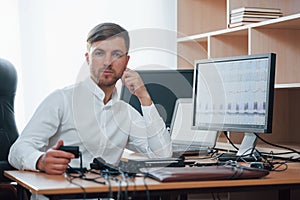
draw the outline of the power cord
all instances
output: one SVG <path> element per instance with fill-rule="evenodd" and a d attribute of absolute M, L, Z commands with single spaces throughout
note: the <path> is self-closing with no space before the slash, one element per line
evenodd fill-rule
<path fill-rule="evenodd" d="M 146 194 L 147 200 L 150 200 L 150 192 L 148 188 L 148 186 L 146 182 L 146 179 L 149 175 L 148 168 L 145 168 L 145 170 L 147 171 L 143 172 L 143 180 L 144 186 L 146 189 Z"/>
<path fill-rule="evenodd" d="M 125 173 L 119 168 L 119 170 L 121 174 L 122 178 L 125 183 L 126 184 L 124 193 L 125 197 L 125 200 L 129 199 L 128 198 L 128 181 Z"/>
<path fill-rule="evenodd" d="M 74 176 L 69 173 L 66 173 L 66 178 L 68 182 L 79 187 L 80 187 L 83 192 L 83 199 L 85 200 L 86 198 L 86 193 L 87 195 L 85 188 L 81 185 L 72 181 L 76 178 L 81 178 L 81 176 Z"/>
<path fill-rule="evenodd" d="M 274 144 L 270 142 L 267 141 L 261 137 L 256 133 L 253 134 L 257 135 L 255 136 L 265 143 L 272 146 L 288 150 L 292 152 L 293 153 L 299 154 L 300 156 L 300 152 L 296 150 L 295 149 L 280 145 Z"/>
<path fill-rule="evenodd" d="M 221 200 L 220 195 L 219 197 L 219 193 L 217 193 L 217 199 L 215 196 L 214 192 L 211 192 L 211 193 L 213 200 L 217 200 L 215 199 L 220 200 Z"/>
<path fill-rule="evenodd" d="M 146 189 L 146 194 L 147 200 L 150 200 L 150 192 L 148 188 L 148 186 L 146 182 L 146 178 L 148 175 L 149 174 L 145 173 L 143 178 L 143 182 Z"/>
<path fill-rule="evenodd" d="M 263 153 L 259 152 L 255 147 L 253 150 L 253 156 L 257 155 L 257 158 L 261 159 L 263 162 L 260 164 L 260 160 L 256 160 L 258 161 L 258 163 L 255 161 L 250 163 L 250 166 L 254 166 L 257 168 L 261 168 L 266 169 L 270 171 L 274 171 L 278 172 L 285 171 L 288 167 L 287 162 L 290 161 L 300 161 L 298 157 L 298 159 L 294 159 L 291 157 L 287 158 L 277 157 L 273 155 L 275 155 L 273 152 L 269 153 Z M 297 153 L 299 154 L 299 152 L 291 148 L 279 145 L 273 144 L 267 141 L 262 138 L 256 133 L 254 133 L 256 137 L 265 143 L 272 146 L 289 150 L 291 152 L 287 152 L 281 153 L 282 154 Z M 229 142 L 234 148 L 238 150 L 238 149 L 233 143 L 228 136 L 227 131 L 224 131 L 224 134 Z M 236 161 L 240 161 L 247 162 L 245 155 L 241 155 Z M 274 159 L 283 159 L 286 161 L 284 162 L 275 162 Z M 283 166 L 285 167 L 282 169 L 278 169 Z M 275 154 L 277 155 L 281 154 L 279 154 Z M 263 166 L 259 166 L 259 165 L 261 165 Z M 253 149 L 248 149 L 251 150 Z"/>
<path fill-rule="evenodd" d="M 230 144 L 238 151 L 239 149 L 231 140 L 228 135 L 228 131 L 223 131 L 223 133 L 227 139 Z"/>

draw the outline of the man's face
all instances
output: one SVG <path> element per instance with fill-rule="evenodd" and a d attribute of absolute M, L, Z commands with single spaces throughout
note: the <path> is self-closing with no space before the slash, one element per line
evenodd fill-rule
<path fill-rule="evenodd" d="M 102 41 L 93 42 L 88 53 L 86 53 L 86 60 L 90 67 L 91 78 L 96 82 L 99 87 L 107 87 L 114 86 L 117 80 L 121 78 L 129 60 L 129 56 L 127 56 L 127 52 L 124 39 L 121 37 L 115 37 Z"/>

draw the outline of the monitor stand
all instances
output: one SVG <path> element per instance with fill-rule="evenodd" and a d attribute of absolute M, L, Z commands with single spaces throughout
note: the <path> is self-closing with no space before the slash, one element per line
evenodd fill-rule
<path fill-rule="evenodd" d="M 221 154 L 218 158 L 219 161 L 226 161 L 230 160 L 235 161 L 241 161 L 252 162 L 259 161 L 261 160 L 260 156 L 253 153 L 254 150 L 256 145 L 257 138 L 255 134 L 253 133 L 244 133 L 244 137 L 239 149 L 237 153 L 236 154 L 232 153 L 225 153 Z"/>

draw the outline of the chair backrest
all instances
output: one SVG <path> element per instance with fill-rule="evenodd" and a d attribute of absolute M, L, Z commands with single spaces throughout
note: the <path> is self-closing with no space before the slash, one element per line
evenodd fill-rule
<path fill-rule="evenodd" d="M 15 121 L 14 110 L 14 100 L 16 92 L 17 84 L 17 74 L 15 69 L 13 65 L 8 61 L 0 58 L 0 181 L 7 181 L 7 179 L 3 177 L 3 170 L 12 169 L 8 162 L 8 155 L 10 147 L 14 143 L 18 136 L 18 133 Z"/>

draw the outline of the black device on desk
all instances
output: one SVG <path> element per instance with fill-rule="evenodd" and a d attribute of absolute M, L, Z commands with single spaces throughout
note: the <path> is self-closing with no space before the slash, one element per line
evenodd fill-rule
<path fill-rule="evenodd" d="M 61 146 L 60 145 L 59 150 L 65 151 L 71 153 L 76 157 L 74 158 L 79 158 L 80 156 L 79 146 Z"/>
<path fill-rule="evenodd" d="M 101 170 L 102 172 L 106 172 L 112 175 L 117 175 L 121 173 L 121 172 L 128 173 L 139 173 L 141 168 L 165 167 L 184 167 L 185 165 L 184 158 L 167 158 L 145 159 L 131 159 L 121 160 L 118 166 L 115 166 L 106 162 L 105 160 L 100 157 L 98 157 L 93 159 L 93 161 L 90 165 L 91 169 Z"/>
<path fill-rule="evenodd" d="M 246 156 L 251 157 L 256 144 L 257 136 L 253 133 L 272 133 L 272 127 L 273 104 L 274 92 L 275 68 L 276 55 L 271 53 L 260 54 L 222 58 L 218 58 L 203 60 L 199 60 L 195 62 L 194 90 L 193 97 L 194 108 L 193 115 L 193 128 L 203 130 L 208 130 L 240 132 L 246 133 L 244 138 L 235 157 L 224 154 L 231 160 L 235 158 Z M 225 156 L 223 159 L 222 160 L 226 160 Z"/>
<path fill-rule="evenodd" d="M 184 158 L 180 157 L 181 158 L 165 158 L 145 159 L 129 159 L 125 161 L 121 160 L 119 166 L 123 171 L 128 172 L 139 173 L 141 168 L 145 168 L 162 167 L 184 167 L 185 165 L 185 163 Z"/>
<path fill-rule="evenodd" d="M 67 152 L 72 153 L 75 157 L 76 158 L 80 158 L 80 166 L 78 167 L 74 167 L 68 166 L 68 168 L 66 170 L 67 173 L 83 173 L 87 171 L 87 169 L 85 168 L 83 168 L 82 163 L 82 157 L 81 153 L 79 149 L 79 146 L 60 146 L 58 150 L 66 151 Z"/>
<path fill-rule="evenodd" d="M 109 173 L 111 175 L 116 175 L 120 174 L 120 172 L 117 166 L 115 166 L 106 162 L 103 158 L 99 157 L 95 158 L 94 158 L 92 163 L 90 163 L 91 170 L 92 169 L 100 170 L 105 173 Z"/>

